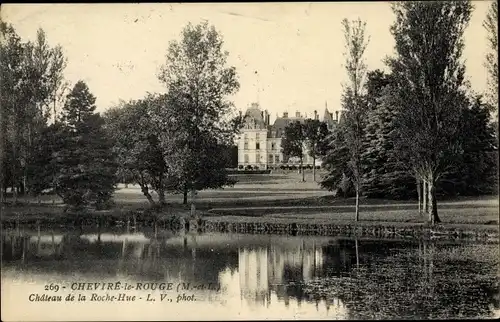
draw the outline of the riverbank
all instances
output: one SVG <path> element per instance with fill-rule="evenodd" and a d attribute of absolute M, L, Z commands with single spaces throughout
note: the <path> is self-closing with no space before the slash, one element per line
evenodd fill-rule
<path fill-rule="evenodd" d="M 441 223 L 434 226 L 426 225 L 425 217 L 418 215 L 418 206 L 413 203 L 394 203 L 375 200 L 370 204 L 370 200 L 365 200 L 358 223 L 354 221 L 354 207 L 348 204 L 351 200 L 342 199 L 329 201 L 336 204 L 312 204 L 309 199 L 310 206 L 298 205 L 290 205 L 284 206 L 278 201 L 269 206 L 234 207 L 231 203 L 226 207 L 206 209 L 207 205 L 198 204 L 198 220 L 190 219 L 190 210 L 182 205 L 170 205 L 158 212 L 152 212 L 146 208 L 126 206 L 122 205 L 110 210 L 81 213 L 65 213 L 61 205 L 40 204 L 5 207 L 2 216 L 2 228 L 13 229 L 21 226 L 36 229 L 43 227 L 63 227 L 71 229 L 83 229 L 83 227 L 124 227 L 127 231 L 151 226 L 157 229 L 185 229 L 194 231 L 233 233 L 305 235 L 388 238 L 440 238 L 485 240 L 499 238 L 498 215 L 498 207 L 492 199 L 482 198 L 473 200 L 465 199 L 443 202 L 440 207 Z"/>
<path fill-rule="evenodd" d="M 356 223 L 354 219 L 354 199 L 334 198 L 331 192 L 323 190 L 307 176 L 307 182 L 301 182 L 297 175 L 272 174 L 266 175 L 243 176 L 235 186 L 222 189 L 201 191 L 196 197 L 197 216 L 202 218 L 200 229 L 227 230 L 227 227 L 238 227 L 237 231 L 273 232 L 330 234 L 353 230 L 347 227 L 374 227 L 388 235 L 393 231 L 421 231 L 425 225 L 426 217 L 419 215 L 416 201 L 402 201 L 375 199 L 361 199 L 360 221 Z M 115 206 L 109 210 L 68 213 L 59 198 L 54 196 L 43 196 L 39 199 L 21 198 L 19 205 L 3 205 L 1 220 L 3 226 L 12 227 L 23 224 L 30 225 L 71 226 L 77 227 L 102 225 L 131 227 L 157 225 L 161 227 L 180 226 L 182 217 L 189 223 L 190 205 L 182 205 L 182 195 L 167 195 L 168 205 L 156 213 L 151 211 L 148 203 L 138 187 L 133 185 L 120 185 L 114 196 Z M 442 223 L 436 226 L 459 235 L 464 231 L 490 232 L 498 234 L 499 217 L 498 198 L 493 196 L 463 197 L 446 200 L 438 200 L 438 210 Z M 388 227 L 383 229 L 376 227 Z"/>
<path fill-rule="evenodd" d="M 354 199 L 349 199 L 326 197 L 310 197 L 305 198 L 266 200 L 262 201 L 258 199 L 246 200 L 234 199 L 216 203 L 202 198 L 195 203 L 197 211 L 200 216 L 213 218 L 217 217 L 235 221 L 247 220 L 247 218 L 264 221 L 275 220 L 307 220 L 316 222 L 349 221 L 354 221 Z M 440 201 L 438 205 L 439 216 L 444 224 L 498 225 L 499 219 L 499 208 L 498 199 L 491 197 L 479 197 L 475 198 L 457 198 L 453 200 Z M 400 201 L 376 199 L 361 199 L 360 216 L 360 222 L 389 222 L 420 223 L 425 222 L 426 218 L 418 214 L 418 204 L 414 201 Z M 71 216 L 75 214 L 65 212 L 65 206 L 60 203 L 37 202 L 32 199 L 27 202 L 14 205 L 2 205 L 2 220 L 9 220 L 14 218 L 43 220 Z M 109 210 L 91 211 L 86 214 L 116 216 L 114 217 L 126 216 L 132 213 L 153 213 L 148 204 L 140 203 L 131 203 L 117 201 L 116 206 Z M 179 203 L 169 203 L 154 215 L 158 217 L 173 216 L 190 216 L 190 205 L 183 205 Z"/>

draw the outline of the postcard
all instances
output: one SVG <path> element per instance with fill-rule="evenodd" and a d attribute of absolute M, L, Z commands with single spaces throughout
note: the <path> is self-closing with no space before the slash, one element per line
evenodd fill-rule
<path fill-rule="evenodd" d="M 377 2 L 231 3 L 3 4 L 0 11 L 1 96 L 0 101 L 1 321 L 100 321 L 311 320 L 500 318 L 498 163 L 498 28 L 497 1 Z"/>

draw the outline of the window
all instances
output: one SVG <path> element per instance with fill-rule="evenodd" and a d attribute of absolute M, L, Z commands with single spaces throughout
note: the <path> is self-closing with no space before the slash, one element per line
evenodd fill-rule
<path fill-rule="evenodd" d="M 244 150 L 248 150 L 248 143 L 246 140 L 244 143 Z"/>
<path fill-rule="evenodd" d="M 272 142 L 271 145 L 271 150 L 275 150 L 275 142 Z"/>
<path fill-rule="evenodd" d="M 244 158 L 245 163 L 249 163 L 249 157 L 247 153 L 246 155 L 245 153 Z"/>
<path fill-rule="evenodd" d="M 256 134 L 256 140 L 259 141 L 260 139 L 260 134 L 258 131 Z"/>
<path fill-rule="evenodd" d="M 274 158 L 273 154 L 269 154 L 269 163 L 273 163 L 274 159 Z"/>
<path fill-rule="evenodd" d="M 256 150 L 260 150 L 260 142 L 256 142 Z"/>
<path fill-rule="evenodd" d="M 257 153 L 256 156 L 256 163 L 260 163 L 261 158 L 259 153 Z"/>
<path fill-rule="evenodd" d="M 280 161 L 279 155 L 275 155 L 275 163 L 279 163 Z"/>

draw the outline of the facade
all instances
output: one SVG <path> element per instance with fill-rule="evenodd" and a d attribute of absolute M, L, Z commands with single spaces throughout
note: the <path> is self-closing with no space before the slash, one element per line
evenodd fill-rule
<path fill-rule="evenodd" d="M 292 122 L 298 121 L 303 123 L 307 118 L 297 111 L 294 117 L 289 116 L 287 112 L 283 113 L 282 117 L 277 117 L 272 126 L 270 123 L 270 116 L 267 110 L 261 110 L 259 103 L 252 103 L 245 113 L 244 122 L 244 126 L 237 140 L 238 152 L 238 169 L 275 169 L 280 167 L 293 165 L 298 166 L 300 163 L 298 158 L 290 158 L 285 164 L 283 154 L 281 151 L 281 140 L 285 127 Z M 333 114 L 329 112 L 326 105 L 322 121 L 326 123 L 331 132 L 338 121 L 338 111 L 334 121 Z M 308 167 L 313 167 L 313 160 L 309 155 L 305 147 L 306 152 L 303 161 L 303 166 Z M 318 113 L 315 111 L 314 118 L 320 120 Z M 321 161 L 317 159 L 316 166 L 320 165 Z"/>

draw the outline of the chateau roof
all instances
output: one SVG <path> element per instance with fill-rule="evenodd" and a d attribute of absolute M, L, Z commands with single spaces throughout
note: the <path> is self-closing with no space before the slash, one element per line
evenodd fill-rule
<path fill-rule="evenodd" d="M 295 117 L 289 117 L 287 112 L 283 117 L 277 117 L 272 125 L 269 125 L 269 115 L 267 111 L 262 111 L 258 103 L 252 103 L 247 109 L 244 115 L 245 121 L 249 129 L 258 129 L 267 130 L 267 138 L 278 138 L 282 136 L 287 125 L 293 122 L 298 121 L 302 123 L 307 119 L 298 112 Z M 336 122 L 325 104 L 325 110 L 322 122 L 326 122 L 329 128 L 333 126 Z"/>
<path fill-rule="evenodd" d="M 263 115 L 263 111 L 261 110 L 259 105 L 256 103 L 252 103 L 245 113 L 245 122 L 250 122 L 254 128 L 266 128 L 266 123 Z"/>
<path fill-rule="evenodd" d="M 281 137 L 284 131 L 285 127 L 289 124 L 298 121 L 302 123 L 306 120 L 302 117 L 277 117 L 273 125 L 269 127 L 268 136 L 269 137 L 277 138 L 275 137 Z"/>
<path fill-rule="evenodd" d="M 323 122 L 328 123 L 330 122 L 334 122 L 332 115 L 329 111 L 327 107 L 325 107 L 324 115 L 323 118 Z"/>
<path fill-rule="evenodd" d="M 262 114 L 262 112 L 258 104 L 254 103 L 246 110 L 245 117 L 251 117 L 257 119 L 263 119 Z"/>

